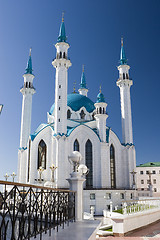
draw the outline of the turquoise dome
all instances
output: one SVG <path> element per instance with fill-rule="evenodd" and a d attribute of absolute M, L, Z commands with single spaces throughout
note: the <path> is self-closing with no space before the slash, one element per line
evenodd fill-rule
<path fill-rule="evenodd" d="M 90 113 L 94 111 L 95 107 L 93 101 L 92 101 L 87 97 L 83 95 L 81 95 L 77 93 L 71 93 L 73 94 L 68 94 L 67 97 L 67 106 L 68 106 L 74 111 L 78 111 L 81 107 L 85 107 L 88 112 Z M 54 103 L 50 109 L 49 114 L 52 115 L 54 110 L 55 105 Z"/>
<path fill-rule="evenodd" d="M 96 102 L 98 103 L 105 102 L 105 100 L 104 95 L 100 92 L 97 96 L 97 101 Z"/>

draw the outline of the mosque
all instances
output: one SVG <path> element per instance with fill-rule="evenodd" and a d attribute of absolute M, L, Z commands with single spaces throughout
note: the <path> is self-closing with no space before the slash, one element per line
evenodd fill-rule
<path fill-rule="evenodd" d="M 18 152 L 18 181 L 24 183 L 39 184 L 39 167 L 43 169 L 42 177 L 43 185 L 52 178 L 52 173 L 50 167 L 54 164 L 56 168 L 54 175 L 57 188 L 68 188 L 69 186 L 66 180 L 72 171 L 72 167 L 68 159 L 73 151 L 78 151 L 82 154 L 82 159 L 81 163 L 86 165 L 89 169 L 84 186 L 86 193 L 85 198 L 89 198 L 88 202 L 89 206 L 93 205 L 89 201 L 95 200 L 95 193 L 98 197 L 101 190 L 102 195 L 116 191 L 133 190 L 133 178 L 130 173 L 136 169 L 135 147 L 133 143 L 132 120 L 131 107 L 130 88 L 133 83 L 129 75 L 129 71 L 130 67 L 127 63 L 123 43 L 123 39 L 121 44 L 120 63 L 118 67 L 119 77 L 116 83 L 120 90 L 120 98 L 122 125 L 122 143 L 114 131 L 109 128 L 106 124 L 107 115 L 105 97 L 101 91 L 98 93 L 96 103 L 89 98 L 84 69 L 82 71 L 80 89 L 76 92 L 68 94 L 67 90 L 68 80 L 68 69 L 72 65 L 68 55 L 69 44 L 66 37 L 64 19 L 62 18 L 58 39 L 55 45 L 57 52 L 52 64 L 56 71 L 55 76 L 55 101 L 47 114 L 47 122 L 42 124 L 36 129 L 34 133 L 31 133 L 31 121 L 32 97 L 35 92 L 33 84 L 34 75 L 33 75 L 31 53 L 30 54 L 26 70 L 23 76 L 24 80 L 24 84 L 20 91 L 23 94 L 20 139 L 20 146 Z"/>

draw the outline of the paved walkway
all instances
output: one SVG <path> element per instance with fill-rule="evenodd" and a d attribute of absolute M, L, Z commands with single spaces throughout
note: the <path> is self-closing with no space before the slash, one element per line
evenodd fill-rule
<path fill-rule="evenodd" d="M 69 224 L 69 226 L 68 227 L 66 223 L 64 230 L 60 226 L 57 233 L 56 229 L 51 231 L 51 237 L 49 237 L 49 233 L 48 231 L 46 235 L 45 232 L 42 236 L 42 240 L 94 240 L 96 239 L 96 235 L 94 234 L 93 233 L 100 223 L 102 221 L 98 220 L 84 220 L 81 222 L 74 222 Z M 39 240 L 40 238 L 40 236 L 35 237 L 37 238 L 31 238 L 31 240 Z"/>

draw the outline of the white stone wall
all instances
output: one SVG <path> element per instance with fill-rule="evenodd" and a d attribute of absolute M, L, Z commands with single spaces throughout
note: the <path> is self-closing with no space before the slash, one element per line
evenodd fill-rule
<path fill-rule="evenodd" d="M 137 175 L 136 173 L 137 187 L 138 189 L 144 191 L 148 189 L 149 187 L 149 183 L 148 185 L 147 180 L 149 180 L 149 175 L 145 173 L 147 172 L 145 171 L 149 171 L 152 173 L 151 177 L 151 181 L 153 188 L 153 196 L 156 197 L 160 197 L 160 167 L 152 166 L 154 167 L 137 167 L 136 169 Z M 141 183 L 142 179 L 144 182 L 145 183 Z M 142 174 L 141 175 L 141 170 L 144 173 Z M 153 174 L 153 171 L 155 171 L 155 174 Z M 155 191 L 156 188 L 156 193 Z M 156 180 L 156 184 L 155 182 Z"/>
<path fill-rule="evenodd" d="M 116 206 L 121 207 L 122 201 L 125 201 L 132 200 L 131 197 L 131 193 L 134 200 L 135 196 L 135 192 L 132 190 L 114 190 L 104 189 L 98 190 L 92 189 L 94 190 L 85 190 L 83 191 L 84 203 L 83 201 L 84 208 L 84 212 L 89 212 L 91 206 L 94 206 L 95 208 L 95 215 L 103 215 L 103 211 L 104 209 L 109 210 L 108 207 L 112 201 L 113 209 L 114 211 L 115 207 Z M 90 199 L 90 194 L 95 194 L 95 198 L 94 200 Z M 124 199 L 121 198 L 121 194 L 123 193 L 124 195 Z M 111 198 L 109 198 L 109 194 L 111 194 Z"/>

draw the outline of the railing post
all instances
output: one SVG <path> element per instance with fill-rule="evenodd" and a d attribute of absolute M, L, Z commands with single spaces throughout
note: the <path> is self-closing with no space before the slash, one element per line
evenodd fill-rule
<path fill-rule="evenodd" d="M 70 174 L 71 176 L 72 177 L 66 180 L 69 182 L 70 186 L 70 190 L 77 192 L 75 194 L 75 219 L 78 221 L 82 221 L 83 217 L 83 183 L 85 180 L 86 179 L 82 178 L 80 173 L 78 172 L 73 172 Z"/>

